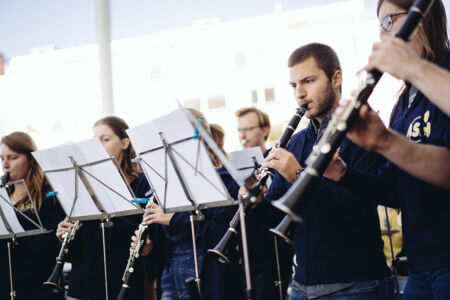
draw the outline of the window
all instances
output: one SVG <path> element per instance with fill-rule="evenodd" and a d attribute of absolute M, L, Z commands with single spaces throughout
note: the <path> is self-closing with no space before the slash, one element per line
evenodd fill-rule
<path fill-rule="evenodd" d="M 223 108 L 225 107 L 225 96 L 221 95 L 222 96 L 217 96 L 209 97 L 208 100 L 208 109 L 212 109 Z"/>
<path fill-rule="evenodd" d="M 184 106 L 188 108 L 192 108 L 199 109 L 200 111 L 201 105 L 200 99 L 196 98 L 194 99 L 189 99 L 184 101 Z"/>
<path fill-rule="evenodd" d="M 254 105 L 255 104 L 258 102 L 258 95 L 257 90 L 252 90 L 251 93 L 251 101 Z"/>
<path fill-rule="evenodd" d="M 268 102 L 274 102 L 275 100 L 275 95 L 274 88 L 267 88 L 264 90 L 265 94 L 265 101 Z"/>

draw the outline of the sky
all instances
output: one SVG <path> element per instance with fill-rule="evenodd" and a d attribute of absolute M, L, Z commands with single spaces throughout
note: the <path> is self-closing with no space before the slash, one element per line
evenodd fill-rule
<path fill-rule="evenodd" d="M 97 42 L 96 26 L 96 0 L 0 0 L 0 52 L 7 58 L 30 53 L 30 49 L 50 45 L 61 48 L 90 44 Z M 274 11 L 276 0 L 114 0 L 110 0 L 111 18 L 111 39 L 117 39 L 148 34 L 163 30 L 191 25 L 194 20 L 212 17 L 218 17 L 225 21 L 270 13 Z M 337 0 L 278 0 L 284 10 L 289 10 L 335 2 Z M 367 8 L 376 6 L 376 0 L 363 0 Z"/>

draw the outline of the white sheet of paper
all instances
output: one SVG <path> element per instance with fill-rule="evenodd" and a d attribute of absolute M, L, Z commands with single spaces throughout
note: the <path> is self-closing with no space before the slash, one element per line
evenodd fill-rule
<path fill-rule="evenodd" d="M 254 158 L 258 164 L 262 164 L 263 160 L 264 160 L 262 152 L 260 147 L 253 147 L 245 149 L 236 151 L 229 153 L 229 160 L 233 167 L 237 169 L 244 177 L 250 176 L 254 170 Z"/>
<path fill-rule="evenodd" d="M 163 147 L 160 133 L 162 133 L 166 142 L 171 145 L 174 158 L 182 174 L 183 178 L 194 201 L 205 206 L 212 206 L 226 200 L 231 204 L 232 202 L 225 187 L 218 174 L 215 170 L 203 143 L 198 140 L 190 139 L 194 134 L 194 129 L 182 111 L 178 109 L 160 118 L 128 130 L 128 134 L 133 145 L 143 161 L 143 167 L 153 188 L 156 192 L 158 200 L 168 211 L 177 211 L 191 206 L 173 166 Z M 182 142 L 171 144 L 183 140 Z M 195 169 L 197 163 L 197 173 Z"/>
<path fill-rule="evenodd" d="M 244 177 L 249 177 L 254 171 L 254 158 L 260 166 L 264 160 L 263 154 L 260 147 L 253 147 L 245 149 L 236 151 L 229 153 L 229 160 L 233 167 L 237 169 L 240 174 Z M 267 187 L 270 187 L 271 181 L 270 177 L 266 182 Z"/>
<path fill-rule="evenodd" d="M 76 143 L 72 143 L 44 150 L 33 152 L 34 156 L 44 171 L 74 167 L 68 156 L 72 156 L 79 166 L 80 165 L 110 158 L 108 154 L 97 138 L 93 138 Z M 128 202 L 95 179 L 83 172 L 84 176 L 89 183 L 98 199 L 107 213 L 113 216 L 120 212 L 129 211 L 140 212 L 134 205 Z M 54 190 L 58 192 L 57 196 L 66 214 L 70 214 L 75 196 L 75 172 L 72 168 L 71 170 L 45 173 Z M 98 164 L 83 167 L 85 170 L 116 191 L 131 202 L 132 196 L 115 165 L 111 160 Z M 101 214 L 88 192 L 80 178 L 77 178 L 78 192 L 78 197 L 74 206 L 71 217 L 76 218 L 83 217 L 83 219 L 96 219 Z"/>
<path fill-rule="evenodd" d="M 12 230 L 16 233 L 24 232 L 25 231 L 18 220 L 14 210 L 12 206 L 5 202 L 9 201 L 10 204 L 10 199 L 7 192 L 5 188 L 0 188 L 0 206 Z M 6 228 L 6 227 L 1 218 L 0 219 L 0 235 L 4 235 L 9 234 L 9 233 Z"/>
<path fill-rule="evenodd" d="M 171 208 L 168 203 L 164 204 L 164 199 L 177 199 L 184 204 L 183 206 L 189 205 L 188 201 L 183 191 L 182 187 L 170 162 L 168 157 L 165 157 L 165 153 L 159 133 L 159 129 L 155 127 L 154 123 L 151 121 L 133 128 L 128 129 L 127 133 L 134 147 L 136 152 L 140 154 L 140 157 L 144 162 L 142 166 L 151 186 L 156 192 L 157 199 L 160 205 L 167 208 Z M 166 182 L 167 178 L 167 198 L 165 188 Z M 149 150 L 155 150 L 144 153 Z"/>

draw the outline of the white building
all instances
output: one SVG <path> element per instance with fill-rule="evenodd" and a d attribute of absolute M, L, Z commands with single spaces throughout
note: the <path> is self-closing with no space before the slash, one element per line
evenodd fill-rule
<path fill-rule="evenodd" d="M 151 35 L 112 41 L 112 50 L 114 91 L 116 115 L 123 117 L 131 127 L 168 112 L 176 106 L 176 98 L 187 106 L 200 108 L 211 123 L 219 123 L 226 131 L 226 150 L 231 151 L 238 149 L 238 142 L 234 112 L 241 107 L 255 105 L 269 113 L 273 125 L 279 125 L 272 135 L 276 139 L 282 125 L 290 119 L 294 111 L 295 103 L 289 84 L 287 62 L 289 54 L 299 46 L 312 42 L 320 42 L 332 46 L 339 55 L 344 74 L 343 92 L 347 97 L 356 87 L 357 79 L 354 74 L 366 63 L 373 42 L 378 39 L 378 22 L 375 17 L 368 19 L 364 16 L 364 2 L 360 0 L 350 0 L 342 2 L 292 11 L 276 11 L 271 14 L 224 22 L 217 18 L 196 21 L 192 26 L 156 33 Z M 97 45 L 87 45 L 82 47 L 59 49 L 48 48 L 31 54 L 11 59 L 5 76 L 0 76 L 0 96 L 2 103 L 0 114 L 0 135 L 17 130 L 28 131 L 36 140 L 40 147 L 54 146 L 70 140 L 84 139 L 92 135 L 91 129 L 94 122 L 101 117 L 101 107 Z M 382 86 L 372 103 L 385 117 L 389 115 L 394 96 L 399 86 L 397 81 L 383 79 Z"/>

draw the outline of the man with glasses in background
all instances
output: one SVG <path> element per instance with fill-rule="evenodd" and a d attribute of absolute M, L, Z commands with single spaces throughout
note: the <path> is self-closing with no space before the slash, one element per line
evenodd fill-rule
<path fill-rule="evenodd" d="M 267 155 L 268 151 L 265 144 L 270 131 L 270 121 L 268 115 L 264 112 L 254 107 L 249 107 L 247 108 L 242 108 L 235 112 L 238 119 L 238 126 L 239 138 L 243 147 L 243 148 L 260 147 L 263 154 L 265 157 Z"/>

